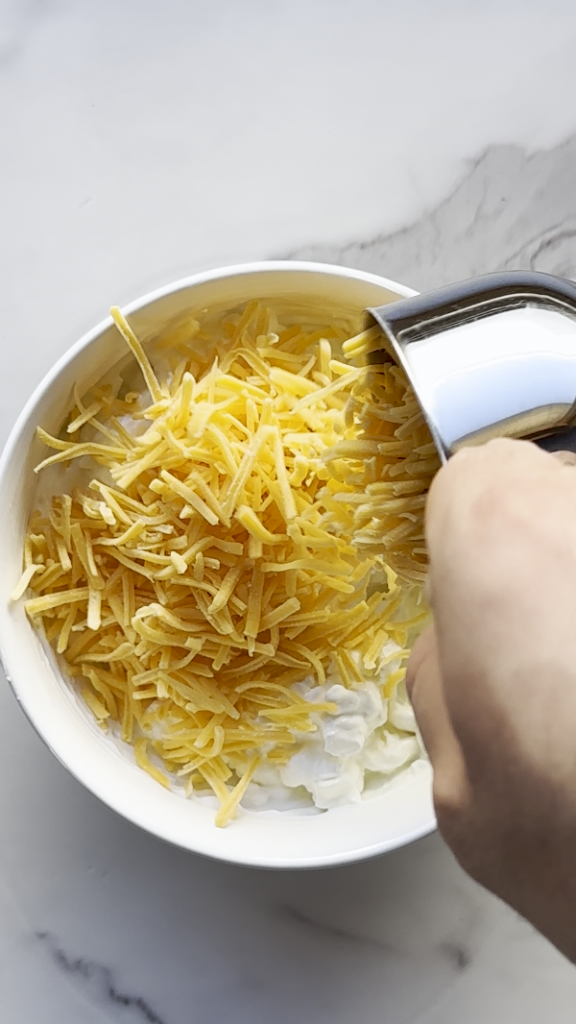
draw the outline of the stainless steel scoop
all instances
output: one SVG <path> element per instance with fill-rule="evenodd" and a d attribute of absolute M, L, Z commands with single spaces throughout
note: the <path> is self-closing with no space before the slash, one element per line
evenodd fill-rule
<path fill-rule="evenodd" d="M 442 462 L 464 445 L 479 444 L 495 437 L 530 438 L 550 450 L 576 448 L 576 409 L 576 283 L 541 273 L 509 272 L 474 279 L 366 311 L 384 333 L 383 350 L 371 353 L 370 362 L 380 363 L 391 357 L 403 367 L 423 409 Z"/>

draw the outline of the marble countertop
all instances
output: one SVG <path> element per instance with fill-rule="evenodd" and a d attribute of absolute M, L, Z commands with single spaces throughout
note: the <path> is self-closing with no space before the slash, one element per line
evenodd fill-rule
<path fill-rule="evenodd" d="M 470 5 L 451 0 L 211 0 L 0 0 L 0 311 L 3 381 L 0 433 L 3 442 L 23 402 L 58 355 L 109 308 L 196 269 L 265 257 L 305 257 L 365 268 L 422 288 L 491 269 L 529 267 L 576 276 L 576 61 L 576 10 L 570 0 L 490 0 Z M 5 684 L 0 688 L 0 821 L 0 1019 L 3 1024 L 294 1024 L 535 1024 L 550 1015 L 557 1024 L 574 1022 L 576 972 L 522 921 L 466 878 L 437 836 L 370 863 L 312 873 L 268 873 L 232 868 L 171 849 L 115 816 L 68 775 L 32 732 Z"/>

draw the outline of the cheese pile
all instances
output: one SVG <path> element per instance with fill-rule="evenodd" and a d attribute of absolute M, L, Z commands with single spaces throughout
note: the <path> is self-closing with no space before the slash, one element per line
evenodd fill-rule
<path fill-rule="evenodd" d="M 137 763 L 167 788 L 172 776 L 184 780 L 186 794 L 211 789 L 221 804 L 215 821 L 222 826 L 232 817 L 256 769 L 263 763 L 286 765 L 306 734 L 316 729 L 313 718 L 337 710 L 329 703 L 306 701 L 293 685 L 310 674 L 321 687 L 329 671 L 337 671 L 345 687 L 358 688 L 378 670 L 380 653 L 389 640 L 405 648 L 409 630 L 424 612 L 405 613 L 405 591 L 375 545 L 379 476 L 390 461 L 386 445 L 376 453 L 370 429 L 358 438 L 362 372 L 342 360 L 341 349 L 351 327 L 345 322 L 319 323 L 307 310 L 273 310 L 254 300 L 241 309 L 187 320 L 155 343 L 152 362 L 119 309 L 111 314 L 140 369 L 142 381 L 102 383 L 87 396 L 75 395 L 75 408 L 58 438 L 38 429 L 38 436 L 54 451 L 36 470 L 75 460 L 81 471 L 65 490 L 32 514 L 25 543 L 23 575 L 13 595 L 16 600 L 32 590 L 24 605 L 33 622 L 42 628 L 102 728 L 118 723 L 122 739 L 133 744 Z M 410 439 L 412 404 L 392 377 L 404 432 L 395 442 L 404 454 Z M 404 472 L 386 482 L 386 496 L 412 494 Z M 374 418 L 374 429 L 390 435 L 398 421 L 388 407 L 388 418 Z M 405 674 L 402 667 L 387 680 L 387 698 Z M 348 344 L 353 353 L 366 345 L 366 334 Z"/>
<path fill-rule="evenodd" d="M 404 579 L 422 585 L 426 577 L 427 557 L 424 534 L 424 512 L 427 491 L 440 465 L 438 453 L 419 405 L 402 369 L 391 361 L 371 365 L 370 358 L 373 352 L 381 353 L 383 345 L 380 328 L 375 326 L 344 342 L 343 349 L 345 356 L 366 366 L 365 372 L 353 383 L 346 411 L 346 423 L 356 425 L 354 440 L 342 442 L 324 456 L 332 474 L 343 486 L 338 498 L 346 507 L 351 517 L 351 529 L 357 551 L 365 556 L 382 556 L 390 567 Z"/>

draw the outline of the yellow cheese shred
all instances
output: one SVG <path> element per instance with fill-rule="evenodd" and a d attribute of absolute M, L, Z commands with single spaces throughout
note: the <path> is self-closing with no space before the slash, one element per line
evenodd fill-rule
<path fill-rule="evenodd" d="M 336 317 L 326 323 L 316 311 L 286 305 L 279 309 L 254 300 L 241 308 L 189 317 L 144 348 L 127 319 L 115 307 L 111 317 L 136 360 L 118 384 L 102 383 L 85 396 L 74 392 L 74 405 L 57 438 L 39 428 L 38 437 L 57 453 L 42 460 L 39 471 L 64 462 L 65 491 L 31 513 L 20 579 L 12 593 L 54 647 L 99 725 L 133 744 L 136 763 L 164 787 L 184 780 L 187 795 L 212 790 L 221 804 L 215 822 L 224 826 L 233 816 L 260 763 L 284 764 L 298 748 L 302 734 L 315 729 L 313 714 L 330 714 L 332 705 L 310 705 L 292 688 L 308 675 L 320 685 L 333 668 L 347 686 L 358 686 L 379 667 L 379 651 L 389 637 L 404 639 L 425 614 L 405 579 L 419 582 L 425 569 L 421 528 L 421 496 L 434 468 L 426 432 L 404 379 L 389 366 L 369 376 L 345 362 L 346 350 L 360 359 L 376 340 L 370 331 L 345 343 L 355 329 L 354 318 Z M 401 668 L 387 685 L 390 693 L 404 676 Z M 82 474 L 74 473 L 76 459 L 82 459 Z"/>
<path fill-rule="evenodd" d="M 344 438 L 323 456 L 327 469 L 340 486 L 334 489 L 333 501 L 338 503 L 337 520 L 348 513 L 355 545 L 366 556 L 379 557 L 404 580 L 421 586 L 426 578 L 427 558 L 424 534 L 424 516 L 425 496 L 440 465 L 439 458 L 421 409 L 402 369 L 392 361 L 370 364 L 371 353 L 384 347 L 379 328 L 374 327 L 346 341 L 343 346 L 344 354 L 366 365 L 364 371 L 353 384 L 346 412 L 347 421 L 354 434 L 352 439 Z"/>

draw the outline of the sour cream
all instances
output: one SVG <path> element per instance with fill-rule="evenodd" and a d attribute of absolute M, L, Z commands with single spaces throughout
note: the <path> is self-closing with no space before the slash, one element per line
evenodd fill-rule
<path fill-rule="evenodd" d="M 299 748 L 287 763 L 278 769 L 267 768 L 258 770 L 242 804 L 247 808 L 282 806 L 282 790 L 288 803 L 296 807 L 297 791 L 309 793 L 308 799 L 319 811 L 361 801 L 368 780 L 372 783 L 383 783 L 425 756 L 418 735 L 413 710 L 404 694 L 387 700 L 383 695 L 386 681 L 401 663 L 392 655 L 401 649 L 390 643 L 382 653 L 380 670 L 354 689 L 347 688 L 334 667 L 324 686 L 317 686 L 311 676 L 295 686 L 298 692 L 311 703 L 330 703 L 336 706 L 334 713 L 314 714 L 315 732 L 302 734 Z"/>

